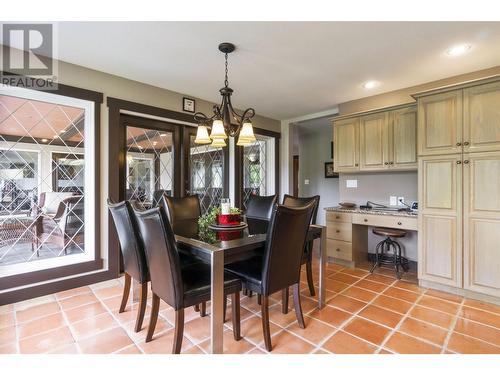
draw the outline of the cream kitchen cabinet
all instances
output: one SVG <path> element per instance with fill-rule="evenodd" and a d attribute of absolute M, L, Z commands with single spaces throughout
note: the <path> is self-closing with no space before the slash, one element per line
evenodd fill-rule
<path fill-rule="evenodd" d="M 350 118 L 334 122 L 334 135 L 333 139 L 334 145 L 334 170 L 337 172 L 351 172 L 359 170 L 359 118 Z"/>
<path fill-rule="evenodd" d="M 449 154 L 462 152 L 462 90 L 456 90 L 447 92 L 418 98 L 418 155 L 425 155 Z"/>
<path fill-rule="evenodd" d="M 359 121 L 359 127 L 360 153 L 359 162 L 361 171 L 383 170 L 389 168 L 389 125 L 388 121 L 389 115 L 387 111 L 366 116 L 362 116 Z"/>
<path fill-rule="evenodd" d="M 500 297 L 500 152 L 486 152 L 463 154 L 463 181 L 464 203 L 463 212 L 464 244 L 464 288 L 472 291 Z"/>
<path fill-rule="evenodd" d="M 418 179 L 419 189 L 419 214 L 418 225 L 419 229 L 418 244 L 419 253 L 418 262 L 418 275 L 420 280 L 426 280 L 455 287 L 460 287 L 462 283 L 462 155 L 453 155 L 431 156 L 419 159 L 419 174 Z"/>
<path fill-rule="evenodd" d="M 410 107 L 391 111 L 389 121 L 389 143 L 390 147 L 389 151 L 390 159 L 390 169 L 409 170 L 417 170 L 417 110 L 415 106 Z"/>
<path fill-rule="evenodd" d="M 464 89 L 463 98 L 463 107 L 464 111 L 463 122 L 463 152 L 500 151 L 500 82 L 491 83 L 472 87 Z"/>
<path fill-rule="evenodd" d="M 416 137 L 417 127 L 416 106 L 410 106 L 400 106 L 333 120 L 334 134 L 334 167 L 336 172 L 351 172 L 399 170 L 417 170 Z"/>

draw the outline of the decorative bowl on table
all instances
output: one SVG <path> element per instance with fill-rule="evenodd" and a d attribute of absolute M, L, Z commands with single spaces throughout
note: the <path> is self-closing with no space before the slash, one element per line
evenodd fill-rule
<path fill-rule="evenodd" d="M 242 221 L 241 218 L 241 214 L 237 213 L 237 214 L 230 213 L 232 214 L 219 214 L 217 218 L 218 225 L 225 226 L 240 225 Z"/>

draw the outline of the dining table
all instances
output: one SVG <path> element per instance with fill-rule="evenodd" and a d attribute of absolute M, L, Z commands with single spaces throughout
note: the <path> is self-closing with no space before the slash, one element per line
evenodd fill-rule
<path fill-rule="evenodd" d="M 175 235 L 180 250 L 187 253 L 210 264 L 211 268 L 211 299 L 210 322 L 210 352 L 214 354 L 223 354 L 224 308 L 224 265 L 238 261 L 248 259 L 262 251 L 266 242 L 266 234 L 254 233 L 247 227 L 246 229 L 217 231 L 209 229 L 202 231 L 193 231 Z M 325 270 L 327 258 L 326 249 L 326 226 L 310 224 L 307 235 L 307 241 L 319 240 L 319 277 L 318 310 L 325 307 Z"/>

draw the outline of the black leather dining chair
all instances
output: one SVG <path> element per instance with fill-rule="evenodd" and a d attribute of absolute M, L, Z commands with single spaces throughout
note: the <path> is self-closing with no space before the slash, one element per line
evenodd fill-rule
<path fill-rule="evenodd" d="M 311 219 L 311 224 L 316 224 L 317 215 L 320 198 L 319 194 L 311 197 L 296 197 L 286 194 L 284 194 L 283 205 L 290 207 L 298 207 L 305 206 L 311 203 L 315 204 L 313 213 Z M 312 270 L 312 263 L 313 241 L 308 241 L 305 245 L 302 260 L 302 265 L 306 264 L 306 273 L 309 290 L 311 296 L 315 296 L 315 291 Z M 288 313 L 288 303 L 289 291 L 287 288 L 283 293 L 282 310 L 284 314 Z"/>
<path fill-rule="evenodd" d="M 265 249 L 263 256 L 256 256 L 248 260 L 237 262 L 227 265 L 226 269 L 239 277 L 243 280 L 245 287 L 261 296 L 261 307 L 262 323 L 265 346 L 268 351 L 272 351 L 269 322 L 269 296 L 276 292 L 292 286 L 293 290 L 295 312 L 298 324 L 301 328 L 305 328 L 300 301 L 300 270 L 302 256 L 312 214 L 314 210 L 314 203 L 300 208 L 293 208 L 280 205 L 274 210 L 267 234 Z"/>
<path fill-rule="evenodd" d="M 146 338 L 146 342 L 151 341 L 153 336 L 158 316 L 160 299 L 175 309 L 175 327 L 172 354 L 180 353 L 183 338 L 184 322 L 184 309 L 210 300 L 211 292 L 211 274 L 209 265 L 201 262 L 184 262 L 179 255 L 175 238 L 173 231 L 165 211 L 161 206 L 146 211 L 136 212 L 141 237 L 143 241 L 151 277 L 151 287 L 153 294 L 150 321 Z M 239 293 L 241 289 L 241 279 L 225 271 L 224 278 L 224 296 L 231 295 L 233 332 L 235 340 L 240 340 L 240 314 Z"/>
<path fill-rule="evenodd" d="M 186 237 L 192 237 L 198 233 L 198 219 L 201 215 L 200 201 L 198 195 L 190 195 L 183 197 L 173 197 L 163 194 L 159 201 L 159 206 L 163 206 L 165 208 L 174 233 Z"/>
<path fill-rule="evenodd" d="M 267 196 L 250 195 L 246 205 L 245 216 L 250 234 L 261 234 L 266 233 L 273 210 L 277 202 L 277 195 Z"/>
<path fill-rule="evenodd" d="M 139 237 L 139 230 L 137 225 L 136 218 L 131 203 L 127 201 L 116 203 L 112 203 L 108 198 L 108 206 L 112 216 L 117 232 L 124 264 L 125 280 L 121 303 L 119 313 L 124 313 L 129 296 L 132 278 L 140 284 L 139 308 L 138 309 L 135 327 L 135 332 L 141 331 L 147 303 L 147 299 L 149 275 L 145 252 Z"/>
<path fill-rule="evenodd" d="M 165 209 L 174 233 L 174 234 L 189 238 L 197 235 L 198 231 L 198 219 L 201 215 L 201 209 L 198 195 L 190 195 L 183 197 L 172 197 L 165 194 L 158 195 L 157 205 Z M 206 304 L 202 303 L 201 307 L 197 305 L 194 306 L 195 311 L 200 312 L 201 317 L 206 316 Z"/>

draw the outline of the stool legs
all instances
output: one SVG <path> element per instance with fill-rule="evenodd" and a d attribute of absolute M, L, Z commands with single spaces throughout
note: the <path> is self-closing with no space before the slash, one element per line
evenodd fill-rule
<path fill-rule="evenodd" d="M 386 239 L 380 242 L 376 245 L 375 252 L 375 260 L 370 270 L 372 274 L 374 270 L 382 265 L 389 265 L 393 267 L 397 278 L 401 280 L 401 273 L 400 268 L 405 272 L 409 271 L 408 260 L 402 256 L 401 245 L 396 241 L 392 240 L 391 236 L 386 238 Z M 388 255 L 392 252 L 393 254 L 392 256 Z"/>

